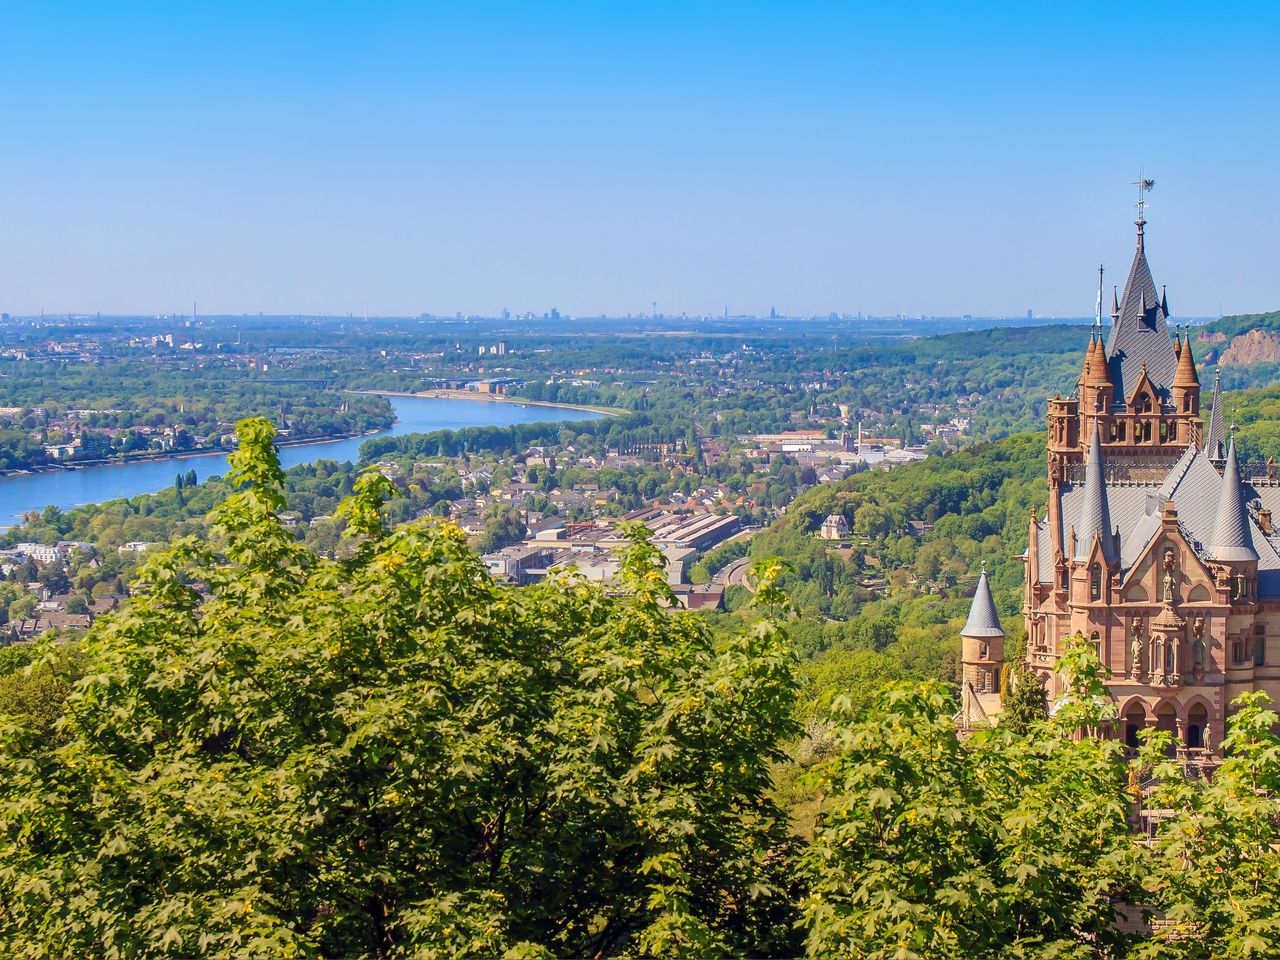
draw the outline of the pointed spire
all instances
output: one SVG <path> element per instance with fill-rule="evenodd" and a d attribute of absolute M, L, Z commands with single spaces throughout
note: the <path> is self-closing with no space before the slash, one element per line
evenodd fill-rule
<path fill-rule="evenodd" d="M 1211 559 L 1230 562 L 1255 561 L 1259 558 L 1252 544 L 1250 521 L 1242 494 L 1239 470 L 1233 437 L 1229 444 L 1222 482 L 1219 493 L 1217 512 L 1212 539 L 1207 549 Z"/>
<path fill-rule="evenodd" d="M 1142 363 L 1147 363 L 1151 380 L 1162 401 L 1166 401 L 1178 362 L 1164 315 L 1158 308 L 1160 293 L 1151 276 L 1140 234 L 1139 241 L 1123 293 L 1116 304 L 1116 315 L 1105 347 L 1111 368 L 1111 378 L 1119 396 L 1132 396 L 1134 374 Z"/>
<path fill-rule="evenodd" d="M 1204 447 L 1204 453 L 1211 462 L 1218 463 L 1225 458 L 1225 433 L 1221 389 L 1220 372 L 1216 372 L 1212 403 Z"/>
<path fill-rule="evenodd" d="M 1086 351 L 1082 369 L 1078 382 L 1078 386 L 1082 387 L 1090 381 L 1094 362 L 1096 341 L 1093 330 L 1091 328 L 1089 342 Z"/>
<path fill-rule="evenodd" d="M 1117 559 L 1112 530 L 1100 443 L 1100 425 L 1095 417 L 1091 438 L 1084 483 L 1084 494 L 1078 526 L 1078 538 L 1075 551 L 1075 560 L 1087 559 L 1092 547 L 1095 536 L 1100 537 L 1104 559 L 1109 563 Z"/>
<path fill-rule="evenodd" d="M 1161 297 L 1160 308 L 1162 313 L 1166 319 L 1170 316 L 1167 300 L 1167 289 L 1166 285 L 1162 284 L 1161 291 Z"/>
<path fill-rule="evenodd" d="M 1005 633 L 1001 627 L 989 585 L 984 563 L 966 623 L 961 633 L 961 637 L 976 638 L 989 638 L 1004 637 Z"/>
<path fill-rule="evenodd" d="M 1187 334 L 1185 342 L 1178 351 L 1179 361 L 1176 374 L 1172 385 L 1177 388 L 1199 387 L 1199 382 L 1191 347 L 1189 334 Z"/>
<path fill-rule="evenodd" d="M 1180 359 L 1182 351 L 1182 342 L 1180 325 L 1175 328 L 1175 333 L 1173 342 L 1175 354 Z"/>
<path fill-rule="evenodd" d="M 1112 386 L 1111 379 L 1103 343 L 1100 337 L 1094 341 L 1091 348 L 1092 358 L 1086 369 L 1086 379 L 1089 384 L 1095 386 Z"/>
<path fill-rule="evenodd" d="M 1113 322 L 1119 318 L 1120 314 L 1120 308 L 1117 291 L 1117 286 L 1113 284 L 1113 304 L 1111 312 L 1111 315 Z"/>

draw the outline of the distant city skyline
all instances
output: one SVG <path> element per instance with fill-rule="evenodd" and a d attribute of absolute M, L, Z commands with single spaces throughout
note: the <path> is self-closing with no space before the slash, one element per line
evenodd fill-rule
<path fill-rule="evenodd" d="M 378 2 L 357 6 L 230 3 L 202 9 L 30 5 L 7 11 L 0 41 L 0 105 L 8 132 L 0 160 L 0 310 L 15 314 L 179 314 L 197 300 L 202 314 L 446 315 L 559 310 L 566 315 L 783 315 L 1076 316 L 1092 315 L 1099 261 L 1107 284 L 1122 283 L 1133 253 L 1134 177 L 1154 177 L 1146 242 L 1156 282 L 1167 284 L 1174 319 L 1280 308 L 1273 239 L 1280 194 L 1274 179 L 1280 136 L 1270 121 L 1280 84 L 1271 42 L 1280 12 L 1265 5 L 913 5 L 909 7 L 682 5 L 430 6 Z"/>

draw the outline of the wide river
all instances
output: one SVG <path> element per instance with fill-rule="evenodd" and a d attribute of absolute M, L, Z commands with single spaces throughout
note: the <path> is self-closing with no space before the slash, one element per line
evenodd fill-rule
<path fill-rule="evenodd" d="M 0 528 L 12 526 L 22 514 L 52 504 L 64 510 L 77 506 L 158 491 L 172 484 L 176 474 L 194 468 L 200 480 L 227 472 L 227 454 L 211 453 L 169 459 L 105 465 L 5 477 L 0 477 Z M 356 462 L 361 442 L 374 436 L 390 436 L 478 426 L 499 426 L 542 421 L 578 421 L 602 416 L 590 411 L 505 402 L 418 397 L 388 396 L 397 418 L 391 429 L 371 436 L 334 441 L 319 441 L 281 448 L 281 461 L 285 468 L 322 459 Z"/>

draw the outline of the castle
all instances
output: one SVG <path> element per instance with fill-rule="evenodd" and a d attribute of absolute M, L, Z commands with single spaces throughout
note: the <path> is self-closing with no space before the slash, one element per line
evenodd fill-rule
<path fill-rule="evenodd" d="M 1140 729 L 1153 726 L 1174 734 L 1180 756 L 1210 765 L 1217 758 L 1229 702 L 1241 692 L 1262 689 L 1280 701 L 1280 533 L 1273 527 L 1273 511 L 1280 507 L 1280 484 L 1271 465 L 1258 476 L 1243 476 L 1232 439 L 1226 435 L 1219 385 L 1215 385 L 1209 415 L 1201 417 L 1201 389 L 1190 337 L 1170 334 L 1167 296 L 1152 280 L 1144 245 L 1145 221 L 1140 203 L 1135 256 L 1122 295 L 1112 294 L 1111 328 L 1105 341 L 1099 324 L 1091 335 L 1074 396 L 1052 398 L 1048 405 L 1048 508 L 1029 517 L 1023 605 L 1027 665 L 1044 679 L 1051 707 L 1063 689 L 1054 669 L 1067 637 L 1078 633 L 1089 639 L 1112 674 L 1108 686 L 1119 713 L 1113 735 L 1136 747 Z M 961 641 L 965 717 L 998 711 L 999 666 L 1004 638 L 983 576 Z"/>

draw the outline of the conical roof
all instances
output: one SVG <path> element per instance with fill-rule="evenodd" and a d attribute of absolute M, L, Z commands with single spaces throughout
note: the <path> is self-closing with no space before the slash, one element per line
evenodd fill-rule
<path fill-rule="evenodd" d="M 982 571 L 965 626 L 961 632 L 961 637 L 978 638 L 992 638 L 1006 636 L 999 621 L 990 589 L 986 572 Z"/>
<path fill-rule="evenodd" d="M 1096 341 L 1092 329 L 1091 330 L 1090 337 L 1083 364 L 1080 376 L 1077 382 L 1079 386 L 1083 386 L 1088 383 L 1091 379 L 1095 355 L 1095 349 Z"/>
<path fill-rule="evenodd" d="M 1137 372 L 1145 363 L 1150 378 L 1159 393 L 1165 397 L 1176 373 L 1177 359 L 1145 254 L 1143 230 L 1145 221 L 1139 220 L 1135 255 L 1106 348 L 1106 353 L 1111 369 L 1111 379 L 1120 397 L 1129 397 L 1133 386 L 1126 381 L 1126 371 L 1131 382 L 1136 383 Z"/>
<path fill-rule="evenodd" d="M 1076 525 L 1077 539 L 1075 560 L 1087 560 L 1095 536 L 1100 536 L 1104 558 L 1110 563 L 1117 559 L 1102 461 L 1099 425 L 1095 419 L 1086 466 L 1083 499 L 1080 516 Z"/>
<path fill-rule="evenodd" d="M 1251 523 L 1242 494 L 1238 464 L 1233 439 L 1229 445 L 1219 496 L 1213 535 L 1207 550 L 1211 559 L 1222 561 L 1258 561 L 1258 555 L 1252 544 Z"/>
<path fill-rule="evenodd" d="M 1088 367 L 1088 382 L 1095 386 L 1111 386 L 1111 381 L 1109 369 L 1101 336 L 1093 342 L 1092 351 L 1092 360 Z"/>
<path fill-rule="evenodd" d="M 1178 364 L 1176 374 L 1173 381 L 1173 387 L 1195 387 L 1200 385 L 1193 358 L 1189 334 L 1178 355 Z"/>
<path fill-rule="evenodd" d="M 1204 453 L 1211 461 L 1220 462 L 1225 458 L 1225 433 L 1221 391 L 1220 374 L 1215 376 L 1215 383 L 1208 426 L 1205 438 Z"/>

